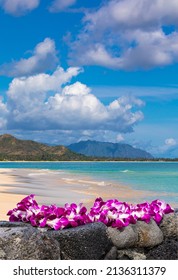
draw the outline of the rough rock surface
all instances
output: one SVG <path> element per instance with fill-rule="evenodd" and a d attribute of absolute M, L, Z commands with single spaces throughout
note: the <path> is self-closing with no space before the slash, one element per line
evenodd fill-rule
<path fill-rule="evenodd" d="M 134 225 L 133 225 L 135 232 L 139 233 L 138 234 L 138 241 L 136 245 L 139 247 L 153 247 L 162 243 L 163 241 L 163 234 L 162 232 L 154 220 L 151 220 L 149 224 L 146 223 L 142 221 L 136 221 L 138 222 Z"/>
<path fill-rule="evenodd" d="M 11 260 L 19 260 L 21 259 L 26 260 L 30 260 L 34 259 L 39 260 L 43 260 L 47 259 L 56 260 L 60 259 L 60 248 L 58 242 L 53 238 L 49 237 L 46 233 L 42 233 L 36 228 L 30 226 L 30 225 L 23 223 L 16 223 L 0 222 L 0 259 Z"/>
<path fill-rule="evenodd" d="M 109 234 L 114 245 L 118 248 L 125 248 L 134 247 L 134 245 L 136 245 L 138 241 L 138 232 L 134 231 L 133 226 L 131 225 L 128 226 L 120 230 L 119 230 L 115 228 L 109 227 L 108 230 L 108 234 Z"/>
<path fill-rule="evenodd" d="M 119 249 L 129 248 L 134 247 L 153 247 L 159 244 L 163 241 L 163 234 L 159 227 L 157 225 L 154 220 L 151 220 L 149 224 L 148 224 L 143 221 L 139 221 L 134 225 L 130 225 L 120 230 L 113 228 L 109 227 L 108 230 L 108 234 L 109 234 L 114 245 Z"/>
<path fill-rule="evenodd" d="M 162 231 L 165 238 L 173 238 L 178 239 L 178 213 L 173 213 L 165 215 L 159 227 L 160 227 L 161 231 Z"/>
<path fill-rule="evenodd" d="M 147 253 L 146 254 L 147 259 L 149 259 L 156 260 L 154 259 L 163 260 L 178 260 L 178 241 L 177 241 L 173 239 L 165 239 L 163 243 L 153 248 Z"/>
<path fill-rule="evenodd" d="M 50 231 L 49 236 L 53 237 L 59 242 L 61 251 L 61 255 L 62 259 L 70 260 L 71 259 L 75 260 L 96 259 L 103 259 L 106 254 L 110 249 L 112 245 L 111 241 L 107 234 L 107 227 L 102 223 L 94 223 L 83 226 L 81 226 L 74 228 L 66 229 L 59 231 Z"/>
<path fill-rule="evenodd" d="M 175 209 L 177 210 L 173 213 L 165 215 L 160 225 L 159 226 L 164 236 L 164 241 L 159 245 L 153 248 L 146 253 L 147 259 L 151 259 L 170 260 L 177 260 L 178 258 L 178 209 Z"/>
<path fill-rule="evenodd" d="M 114 245 L 111 249 L 106 255 L 104 259 L 107 260 L 116 260 L 117 258 L 117 249 Z"/>
<path fill-rule="evenodd" d="M 95 223 L 73 228 L 56 231 L 45 228 L 41 229 L 32 227 L 30 224 L 20 223 L 0 222 L 0 259 L 22 260 L 37 259 L 43 260 L 47 259 L 56 260 L 61 259 L 82 260 L 86 259 L 125 260 L 140 260 L 144 259 L 163 260 L 174 260 L 178 259 L 178 249 L 177 226 L 178 212 L 166 215 L 159 226 L 152 220 L 149 224 L 139 220 L 135 225 L 131 225 L 121 230 L 106 227 L 103 223 Z"/>
<path fill-rule="evenodd" d="M 144 251 L 140 250 L 138 250 L 135 248 L 133 249 L 128 249 L 122 250 L 118 250 L 117 259 L 120 260 L 145 260 L 146 258 L 145 253 L 144 255 Z"/>

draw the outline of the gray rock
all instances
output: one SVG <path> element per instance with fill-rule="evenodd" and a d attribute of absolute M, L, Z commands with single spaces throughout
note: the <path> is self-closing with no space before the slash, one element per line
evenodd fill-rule
<path fill-rule="evenodd" d="M 75 228 L 65 229 L 58 231 L 51 231 L 47 234 L 54 238 L 60 243 L 60 246 L 62 259 L 71 260 L 99 259 L 103 259 L 112 246 L 111 240 L 109 238 L 107 234 L 107 227 L 102 223 L 87 224 L 89 225 L 80 226 Z"/>
<path fill-rule="evenodd" d="M 138 241 L 136 245 L 139 247 L 153 247 L 163 242 L 163 234 L 162 232 L 154 220 L 151 220 L 149 224 L 143 221 L 136 221 L 138 222 L 134 225 L 132 225 L 133 228 L 136 233 L 138 233 Z"/>
<path fill-rule="evenodd" d="M 28 223 L 16 222 L 0 221 L 0 228 L 3 227 L 8 228 L 10 228 L 17 227 L 15 228 L 20 227 L 30 227 L 32 226 Z"/>
<path fill-rule="evenodd" d="M 108 229 L 108 233 L 111 239 L 113 244 L 118 248 L 121 249 L 121 248 L 125 248 L 134 247 L 136 243 L 137 245 L 138 239 L 138 232 L 134 230 L 132 225 L 130 225 L 120 230 L 115 228 L 109 227 Z"/>
<path fill-rule="evenodd" d="M 60 249 L 59 244 L 53 237 L 49 237 L 47 233 L 41 233 L 38 229 L 31 226 L 29 224 L 21 223 L 0 222 L 0 259 L 7 260 L 21 260 L 19 259 L 28 260 L 43 260 L 47 259 L 56 260 L 60 259 Z"/>
<path fill-rule="evenodd" d="M 111 228 L 107 228 L 103 223 L 95 223 L 73 228 L 56 231 L 52 230 L 36 228 L 27 223 L 20 223 L 0 222 L 0 259 L 5 260 L 17 260 L 21 259 L 25 260 L 36 259 L 42 260 L 45 259 L 49 259 L 53 260 L 58 259 L 85 260 L 83 259 L 102 259 L 111 260 L 116 259 L 125 260 L 123 259 L 134 260 L 151 259 L 160 260 L 164 259 L 173 260 L 178 259 L 177 221 L 177 214 L 173 213 L 165 216 L 159 227 L 157 225 L 153 220 L 148 224 L 139 220 L 135 225 L 131 225 L 121 230 Z M 163 238 L 163 232 L 164 234 L 164 241 Z"/>
<path fill-rule="evenodd" d="M 164 215 L 163 219 L 160 225 L 159 226 L 161 230 L 162 231 L 165 238 L 172 238 L 177 239 L 178 237 L 178 213 L 170 213 L 172 214 L 168 214 Z"/>
<path fill-rule="evenodd" d="M 117 249 L 115 246 L 111 248 L 111 249 L 106 255 L 104 259 L 107 260 L 116 260 L 117 258 Z"/>
<path fill-rule="evenodd" d="M 156 260 L 178 260 L 178 241 L 173 239 L 165 239 L 163 243 L 155 247 L 148 251 L 146 255 L 147 257 L 147 259 Z"/>
<path fill-rule="evenodd" d="M 117 259 L 120 260 L 145 260 L 146 258 L 145 254 L 143 253 L 145 252 L 140 251 L 142 252 L 138 252 L 138 250 L 136 249 L 127 249 L 125 250 L 118 250 L 118 252 Z"/>

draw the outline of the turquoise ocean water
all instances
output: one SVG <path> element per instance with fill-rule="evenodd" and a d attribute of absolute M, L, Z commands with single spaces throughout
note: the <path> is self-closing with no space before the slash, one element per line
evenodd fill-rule
<path fill-rule="evenodd" d="M 171 202 L 178 206 L 178 162 L 0 162 L 0 168 L 11 168 L 18 169 L 16 168 L 45 169 L 59 171 L 61 170 L 69 172 L 71 174 L 89 176 L 94 180 L 104 181 L 109 182 L 120 183 L 138 190 L 145 190 L 159 193 L 159 198 L 166 200 L 166 198 Z"/>

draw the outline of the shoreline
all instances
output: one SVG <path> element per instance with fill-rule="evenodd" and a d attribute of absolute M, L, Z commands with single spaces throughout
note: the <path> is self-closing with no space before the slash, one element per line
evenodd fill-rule
<path fill-rule="evenodd" d="M 39 204 L 55 204 L 62 207 L 66 203 L 84 203 L 88 210 L 93 205 L 94 201 L 97 197 L 101 197 L 105 200 L 110 199 L 117 199 L 121 201 L 125 201 L 133 204 L 140 203 L 144 201 L 151 201 L 159 197 L 159 193 L 155 192 L 140 190 L 135 190 L 128 186 L 119 183 L 115 183 L 106 181 L 96 180 L 89 176 L 85 176 L 79 173 L 73 174 L 64 170 L 31 169 L 19 168 L 0 168 L 0 220 L 6 220 L 9 218 L 5 215 L 9 210 L 15 208 L 17 203 L 21 201 L 26 196 L 32 194 L 36 195 L 36 199 Z M 166 198 L 166 193 L 163 194 Z"/>
<path fill-rule="evenodd" d="M 68 160 L 64 161 L 24 161 L 26 160 L 12 161 L 6 160 L 4 161 L 0 161 L 0 163 L 26 163 L 30 162 L 35 163 L 35 162 L 38 163 L 43 162 L 41 163 L 50 162 L 59 162 L 57 163 L 64 162 L 74 162 L 74 163 L 78 162 L 82 163 L 83 162 L 103 162 L 101 163 L 106 162 L 106 163 L 111 162 L 119 162 L 124 163 L 124 162 L 128 163 L 126 162 L 131 162 L 135 163 L 133 162 L 148 163 L 174 163 L 178 162 L 178 160 L 86 160 L 88 161 L 84 160 L 80 161 L 81 160 L 71 161 L 73 160 L 66 161 Z"/>

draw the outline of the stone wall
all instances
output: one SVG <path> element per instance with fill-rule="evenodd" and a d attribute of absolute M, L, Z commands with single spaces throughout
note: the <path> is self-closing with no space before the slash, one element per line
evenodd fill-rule
<path fill-rule="evenodd" d="M 101 223 L 95 223 L 68 229 L 56 231 L 47 229 L 46 228 L 42 229 L 33 227 L 29 224 L 23 223 L 0 222 L 0 259 L 7 260 L 26 260 L 37 259 L 42 260 L 46 259 L 53 260 L 61 260 L 59 259 L 72 260 L 99 259 L 108 260 L 125 260 L 166 259 L 170 260 L 174 259 L 178 259 L 178 212 L 166 215 L 165 215 L 159 227 L 153 220 L 148 224 L 142 221 L 139 221 L 135 224 L 124 228 L 120 230 L 108 227 Z"/>

